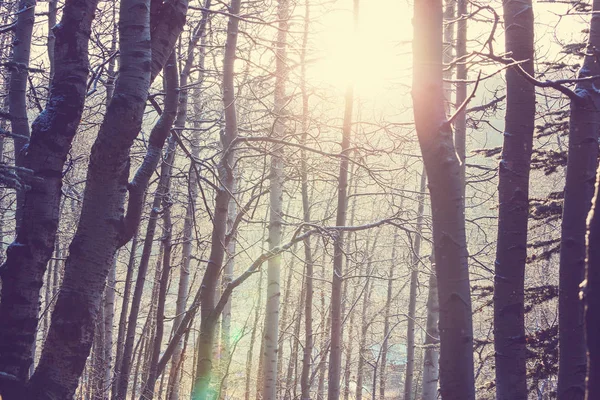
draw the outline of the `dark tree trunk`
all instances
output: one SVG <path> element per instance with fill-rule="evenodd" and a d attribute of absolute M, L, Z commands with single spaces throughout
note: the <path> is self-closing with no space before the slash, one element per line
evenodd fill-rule
<path fill-rule="evenodd" d="M 10 73 L 8 97 L 8 104 L 12 134 L 19 135 L 14 137 L 14 145 L 15 167 L 25 167 L 26 146 L 29 140 L 30 132 L 27 114 L 27 99 L 26 95 L 33 30 L 35 19 L 36 0 L 20 0 L 15 23 L 12 47 L 12 57 L 8 65 Z M 17 187 L 16 196 L 17 200 L 16 209 L 16 229 L 18 233 L 25 210 L 25 189 Z"/>
<path fill-rule="evenodd" d="M 228 207 L 233 189 L 234 178 L 233 173 L 233 150 L 223 154 L 218 166 L 220 185 L 216 191 L 210 257 L 202 280 L 200 336 L 197 349 L 198 353 L 198 359 L 196 373 L 194 379 L 193 399 L 198 400 L 204 400 L 212 396 L 209 390 L 213 365 L 213 346 L 218 315 L 215 315 L 215 299 L 225 255 L 225 250 L 224 246 L 227 227 Z M 225 134 L 221 136 L 221 144 L 223 149 L 228 149 L 237 135 L 237 127 L 235 107 L 234 68 L 237 45 L 239 18 L 230 17 L 228 22 L 224 61 L 224 78 L 223 99 L 227 114 L 225 120 Z M 233 16 L 240 14 L 241 0 L 232 0 L 230 11 Z"/>
<path fill-rule="evenodd" d="M 394 274 L 394 270 L 396 266 L 397 243 L 399 234 L 397 230 L 395 230 L 393 240 L 391 259 L 388 275 L 387 293 L 384 314 L 384 326 L 379 371 L 380 369 L 379 376 L 380 380 L 379 387 L 379 396 L 381 400 L 385 400 L 386 382 L 387 374 L 386 376 L 387 359 L 389 348 L 389 338 L 391 334 L 390 325 L 391 308 L 393 292 Z"/>
<path fill-rule="evenodd" d="M 514 67 L 506 71 L 507 92 L 504 140 L 501 161 L 499 167 L 499 184 L 498 188 L 499 202 L 498 235 L 495 268 L 494 293 L 494 337 L 496 368 L 496 390 L 497 400 L 527 400 L 526 371 L 526 352 L 524 318 L 524 279 L 527 250 L 527 236 L 529 193 L 529 176 L 534 128 L 535 108 L 535 89 Z M 521 62 L 520 66 L 532 76 L 534 72 L 534 51 L 533 46 L 534 34 L 532 0 L 525 0 L 521 2 L 511 1 L 504 2 L 505 34 L 506 51 L 510 53 L 514 60 Z M 443 355 L 443 336 L 442 338 L 442 359 Z M 442 294 L 442 285 L 438 287 Z M 443 310 L 443 303 L 439 303 Z"/>
<path fill-rule="evenodd" d="M 344 233 L 339 230 L 334 241 L 334 249 L 331 300 L 331 335 L 328 378 L 328 400 L 337 400 L 340 396 L 340 388 L 342 349 L 342 296 L 344 249 Z M 350 150 L 350 140 L 352 132 L 352 120 L 354 100 L 354 93 L 353 86 L 349 85 L 346 91 L 344 117 L 342 130 L 341 153 L 345 157 L 341 159 L 338 180 L 338 190 L 336 221 L 336 226 L 344 226 L 346 222 L 348 199 L 347 195 L 348 183 L 348 171 L 349 163 L 348 158 Z M 354 25 L 356 30 L 358 23 L 358 14 L 359 0 L 353 0 L 354 14 Z"/>
<path fill-rule="evenodd" d="M 580 283 L 584 280 L 586 249 L 585 244 L 586 220 L 594 192 L 594 175 L 598 165 L 598 141 L 600 125 L 600 96 L 592 82 L 579 82 L 576 88 L 581 100 L 571 100 L 568 155 L 562 222 L 560 253 L 559 294 L 559 355 L 558 398 L 562 400 L 582 400 L 585 394 L 586 356 L 583 304 L 579 298 Z M 578 77 L 583 78 L 600 74 L 600 66 L 596 57 L 590 54 L 586 56 Z M 592 14 L 588 44 L 589 49 L 600 48 L 600 15 Z M 594 11 L 600 11 L 600 1 L 596 0 L 594 4 Z"/>
<path fill-rule="evenodd" d="M 33 171 L 34 176 L 41 179 L 31 183 L 31 188 L 24 193 L 23 216 L 15 242 L 9 246 L 5 263 L 0 268 L 3 286 L 0 310 L 0 371 L 15 376 L 21 384 L 25 382 L 32 360 L 31 348 L 34 342 L 38 321 L 40 291 L 46 266 L 54 248 L 59 217 L 63 166 L 82 115 L 88 71 L 88 42 L 97 1 L 69 0 L 65 4 L 60 25 L 53 31 L 56 37 L 55 50 L 56 59 L 54 76 L 51 83 L 49 100 L 45 109 L 32 124 L 32 135 L 23 164 Z M 0 388 L 6 400 L 11 400 L 11 396 L 0 379 Z M 21 394 L 15 394 L 17 399 L 24 398 Z"/>
<path fill-rule="evenodd" d="M 462 183 L 460 162 L 456 155 L 451 128 L 445 113 L 442 62 L 442 36 L 443 16 L 441 0 L 422 0 L 415 3 L 413 57 L 413 100 L 416 128 L 427 174 L 432 209 L 433 243 L 439 289 L 441 353 L 440 364 L 441 394 L 444 400 L 475 400 L 473 360 L 473 332 L 464 212 L 462 206 Z"/>
<path fill-rule="evenodd" d="M 420 186 L 418 198 L 418 204 L 415 239 L 412 243 L 412 249 L 409 300 L 407 327 L 407 356 L 406 371 L 404 389 L 404 399 L 411 400 L 413 395 L 413 385 L 415 358 L 415 323 L 419 266 L 424 214 L 424 193 L 426 189 L 426 175 L 424 169 L 421 174 Z"/>

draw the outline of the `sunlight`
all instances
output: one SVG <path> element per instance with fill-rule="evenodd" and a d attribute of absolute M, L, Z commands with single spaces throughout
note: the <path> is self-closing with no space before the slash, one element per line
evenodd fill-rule
<path fill-rule="evenodd" d="M 314 43 L 318 54 L 322 57 L 309 68 L 310 79 L 317 84 L 328 84 L 339 90 L 344 90 L 348 84 L 353 83 L 358 94 L 364 96 L 374 96 L 383 92 L 395 83 L 409 83 L 411 59 L 408 52 L 412 35 L 411 14 L 409 6 L 402 2 L 387 2 L 377 0 L 361 4 L 359 12 L 359 27 L 356 31 L 353 26 L 352 6 L 351 1 L 338 2 L 341 8 L 329 11 L 319 19 L 319 24 L 323 29 L 315 35 Z"/>

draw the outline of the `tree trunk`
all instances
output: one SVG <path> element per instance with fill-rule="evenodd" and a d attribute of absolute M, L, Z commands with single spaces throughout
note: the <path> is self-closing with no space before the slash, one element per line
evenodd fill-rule
<path fill-rule="evenodd" d="M 23 216 L 15 242 L 8 247 L 6 260 L 0 269 L 3 286 L 0 308 L 0 371 L 15 376 L 21 384 L 26 381 L 32 360 L 31 348 L 34 342 L 38 321 L 40 291 L 46 266 L 54 248 L 59 217 L 63 166 L 82 115 L 88 72 L 88 42 L 96 1 L 69 0 L 65 3 L 61 23 L 53 32 L 56 36 L 55 51 L 56 58 L 54 78 L 51 83 L 50 97 L 46 108 L 32 124 L 32 136 L 22 164 L 33 171 L 33 175 L 44 179 L 31 182 L 32 187 L 24 193 Z M 0 378 L 0 388 L 6 400 L 25 398 L 19 393 L 8 393 L 13 390 L 5 387 Z M 19 16 L 24 17 L 34 12 L 32 8 Z"/>
<path fill-rule="evenodd" d="M 436 400 L 438 396 L 439 364 L 439 331 L 438 327 L 439 311 L 439 306 L 437 285 L 437 279 L 435 275 L 431 274 L 429 279 L 429 283 L 427 303 L 427 311 L 426 336 L 424 345 L 425 349 L 423 371 L 423 385 L 422 396 L 423 400 Z"/>
<path fill-rule="evenodd" d="M 600 332 L 600 320 L 598 316 L 600 312 L 600 203 L 598 199 L 600 198 L 600 169 L 599 167 L 596 179 L 595 193 L 592 202 L 592 206 L 588 218 L 586 275 L 585 280 L 582 286 L 582 293 L 584 300 L 585 308 L 584 312 L 585 320 L 585 329 L 587 349 L 587 368 L 585 400 L 592 400 L 600 398 L 600 341 L 598 341 L 598 332 Z M 594 1 L 594 11 L 598 10 L 597 6 L 598 0 Z M 598 18 L 598 14 L 594 14 L 593 18 Z"/>
<path fill-rule="evenodd" d="M 258 298 L 257 302 L 254 307 L 254 320 L 253 327 L 251 332 L 250 341 L 250 346 L 247 354 L 246 367 L 245 394 L 245 400 L 250 400 L 250 390 L 251 374 L 253 366 L 253 359 L 255 340 L 257 336 L 257 332 L 259 324 L 259 319 L 260 311 L 262 307 L 262 281 L 263 279 L 262 274 L 262 269 L 259 273 L 258 282 Z"/>
<path fill-rule="evenodd" d="M 218 315 L 215 315 L 215 300 L 221 269 L 223 265 L 225 250 L 224 246 L 227 228 L 228 209 L 234 185 L 233 166 L 233 150 L 224 153 L 217 167 L 219 172 L 220 184 L 215 197 L 215 210 L 213 216 L 213 227 L 211 241 L 211 249 L 208 263 L 202 280 L 200 337 L 198 347 L 198 360 L 193 392 L 193 398 L 199 400 L 210 398 L 209 388 L 213 367 L 212 352 L 216 325 L 218 321 Z M 234 67 L 237 44 L 239 18 L 230 17 L 228 21 L 224 60 L 224 77 L 223 98 L 227 114 L 225 120 L 225 131 L 221 138 L 222 149 L 228 149 L 238 134 L 237 129 L 234 92 Z M 241 0 L 232 0 L 230 12 L 234 16 L 240 14 Z"/>
<path fill-rule="evenodd" d="M 293 377 L 294 372 L 297 368 L 298 352 L 300 332 L 301 322 L 303 313 L 302 312 L 302 308 L 304 304 L 305 292 L 305 286 L 303 281 L 302 283 L 302 288 L 298 298 L 297 312 L 295 314 L 293 335 L 291 338 L 292 342 L 289 362 L 284 383 L 284 400 L 290 400 L 296 396 L 292 397 L 292 391 L 295 391 L 296 386 Z M 290 274 L 293 270 L 293 267 L 290 267 Z"/>
<path fill-rule="evenodd" d="M 262 385 L 262 398 L 266 400 L 275 400 L 277 396 L 277 355 L 279 336 L 280 275 L 281 255 L 269 259 L 267 269 L 267 301 L 265 313 L 265 321 L 264 336 L 265 346 L 263 358 L 264 375 Z M 287 102 L 285 87 L 287 76 L 287 57 L 286 52 L 289 11 L 289 0 L 278 0 L 278 30 L 276 44 L 276 54 L 274 104 L 275 121 L 273 125 L 272 136 L 277 139 L 282 139 L 285 134 L 285 117 Z M 281 244 L 283 213 L 284 157 L 283 146 L 275 144 L 271 152 L 270 181 L 270 196 L 269 245 L 269 251 Z"/>
<path fill-rule="evenodd" d="M 380 379 L 379 388 L 379 396 L 381 400 L 385 400 L 386 380 L 387 356 L 389 349 L 390 326 L 391 306 L 393 294 L 394 270 L 396 266 L 397 244 L 399 234 L 397 230 L 394 230 L 394 234 L 393 241 L 391 259 L 388 275 L 387 295 L 384 312 L 384 323 L 383 338 L 381 352 L 381 357 L 379 369 L 379 375 Z"/>
<path fill-rule="evenodd" d="M 98 371 L 102 374 L 101 388 L 102 388 L 102 400 L 108 400 L 112 376 L 111 372 L 112 364 L 113 333 L 114 311 L 115 295 L 116 269 L 118 254 L 117 252 L 114 258 L 108 277 L 104 295 L 104 308 L 103 312 L 104 321 L 103 360 L 102 371 Z"/>
<path fill-rule="evenodd" d="M 163 199 L 167 194 L 171 173 L 171 168 L 172 164 L 167 161 L 171 156 L 171 147 L 169 147 L 166 152 L 164 161 L 161 165 L 160 176 L 158 186 L 154 197 L 146 231 L 143 248 L 131 305 L 131 310 L 128 317 L 127 332 L 123 351 L 121 367 L 117 378 L 117 393 L 114 395 L 116 399 L 124 399 L 126 396 L 131 367 L 133 360 L 133 350 L 136 334 L 136 330 L 148 268 L 154 242 L 156 228 Z M 178 88 L 176 84 L 172 89 Z"/>
<path fill-rule="evenodd" d="M 14 136 L 14 155 L 16 167 L 25 167 L 25 147 L 28 143 L 30 134 L 29 124 L 27 114 L 27 98 L 26 94 L 30 60 L 32 36 L 35 17 L 36 0 L 20 0 L 14 28 L 14 34 L 12 46 L 12 58 L 8 65 L 10 74 L 8 97 L 8 103 L 12 133 L 19 136 Z M 17 187 L 16 195 L 17 199 L 16 212 L 16 231 L 19 231 L 25 210 L 25 192 L 23 188 Z"/>
<path fill-rule="evenodd" d="M 415 3 L 413 54 L 413 99 L 416 128 L 429 184 L 432 211 L 433 241 L 439 292 L 440 306 L 441 355 L 440 360 L 441 393 L 444 400 L 475 400 L 473 361 L 473 332 L 464 212 L 462 206 L 462 185 L 460 161 L 457 157 L 452 137 L 452 131 L 445 115 L 442 62 L 442 36 L 443 16 L 441 0 L 423 0 Z"/>
<path fill-rule="evenodd" d="M 559 288 L 559 355 L 558 398 L 566 400 L 583 400 L 585 395 L 586 357 L 584 316 L 583 304 L 579 298 L 579 286 L 585 277 L 585 264 L 586 250 L 585 243 L 586 221 L 594 192 L 594 172 L 598 167 L 598 141 L 600 125 L 600 115 L 598 111 L 600 104 L 600 96 L 592 82 L 579 82 L 576 88 L 581 100 L 571 101 L 566 180 L 564 195 L 560 251 Z M 578 79 L 600 74 L 600 66 L 595 56 L 590 54 L 586 56 L 578 75 Z M 588 44 L 588 49 L 600 48 L 600 16 L 592 14 Z M 594 11 L 600 11 L 600 1 L 596 0 L 594 4 Z"/>
<path fill-rule="evenodd" d="M 499 170 L 499 184 L 498 189 L 499 201 L 498 234 L 495 267 L 494 294 L 494 337 L 496 368 L 496 392 L 497 400 L 527 400 L 526 369 L 526 352 L 524 318 L 524 280 L 527 251 L 527 230 L 529 210 L 529 176 L 534 129 L 535 107 L 535 89 L 514 67 L 506 71 L 507 90 L 504 141 Z M 506 50 L 514 60 L 521 62 L 520 66 L 533 77 L 534 71 L 534 29 L 532 4 L 531 0 L 525 0 L 521 2 L 510 1 L 504 3 L 505 33 Z M 440 325 L 442 343 L 441 358 L 444 358 L 443 327 Z M 440 296 L 441 313 L 444 306 Z M 441 295 L 442 289 L 440 281 L 439 289 Z M 441 378 L 443 383 L 443 370 Z"/>
<path fill-rule="evenodd" d="M 366 358 L 366 342 L 369 325 L 367 312 L 370 301 L 370 292 L 371 288 L 370 281 L 370 273 L 371 268 L 368 267 L 365 269 L 367 274 L 363 297 L 362 311 L 361 316 L 361 327 L 359 343 L 356 388 L 355 400 L 362 400 L 364 371 Z M 368 255 L 371 260 L 372 257 L 372 253 Z M 371 263 L 369 259 L 369 264 Z"/>
<path fill-rule="evenodd" d="M 186 301 L 189 291 L 190 264 L 193 246 L 193 236 L 198 186 L 198 181 L 192 161 L 189 168 L 188 181 L 188 191 L 189 195 L 184 222 L 183 233 L 182 256 L 179 278 L 178 292 L 176 304 L 176 315 L 173 325 L 173 336 L 183 321 L 183 314 L 186 310 Z M 190 72 L 194 64 L 194 49 L 200 41 L 198 66 L 200 70 L 198 80 L 200 84 L 204 81 L 204 70 L 207 38 L 206 31 L 211 4 L 211 0 L 205 0 L 203 14 L 187 50 L 187 58 L 184 66 L 180 74 L 180 92 L 178 110 L 175 125 L 179 135 L 184 129 L 187 116 L 187 112 L 189 100 L 189 89 L 184 89 L 187 85 Z M 183 351 L 183 342 L 180 338 L 173 353 L 167 391 L 169 400 L 179 400 L 180 379 Z M 201 124 L 194 121 L 194 132 L 191 147 L 191 154 L 193 159 L 198 159 L 200 151 L 199 145 Z M 201 85 L 197 85 L 193 92 L 195 100 L 193 104 L 194 113 L 198 117 L 201 113 L 200 97 Z"/>
<path fill-rule="evenodd" d="M 406 374 L 404 388 L 404 398 L 407 400 L 412 400 L 413 392 L 413 385 L 415 342 L 415 324 L 418 278 L 421 242 L 421 237 L 423 228 L 424 210 L 424 198 L 423 194 L 426 189 L 426 175 L 424 169 L 421 174 L 421 178 L 418 199 L 418 206 L 415 237 L 412 246 L 410 285 L 407 324 L 407 353 Z"/>
<path fill-rule="evenodd" d="M 153 398 L 156 381 L 160 374 L 157 369 L 163 340 L 165 311 L 165 306 L 171 270 L 172 230 L 173 225 L 171 219 L 171 200 L 169 197 L 171 183 L 171 166 L 174 165 L 176 146 L 175 136 L 171 136 L 168 143 L 167 156 L 163 165 L 168 165 L 169 175 L 161 194 L 163 227 L 163 231 L 162 244 L 164 249 L 162 267 L 157 297 L 156 324 L 154 339 L 152 345 L 152 353 L 149 365 L 149 375 L 143 386 L 141 397 L 144 400 L 152 400 Z M 173 53 L 169 61 L 169 65 L 165 67 L 165 75 L 168 75 L 167 80 L 173 80 L 175 84 L 177 81 L 177 70 L 175 54 Z"/>
<path fill-rule="evenodd" d="M 134 203 L 142 198 L 160 150 L 176 115 L 165 110 L 159 121 L 160 129 L 153 130 L 149 140 L 149 151 L 133 182 L 129 183 L 129 151 L 140 130 L 150 83 L 162 68 L 184 24 L 188 6 L 185 0 L 176 4 L 166 3 L 160 6 L 160 18 L 153 19 L 151 36 L 149 0 L 122 0 L 120 11 L 120 71 L 114 94 L 91 152 L 81 214 L 65 268 L 65 274 L 52 319 L 51 328 L 37 369 L 31 380 L 32 393 L 40 399 L 72 397 L 90 350 L 93 329 L 101 302 L 101 295 L 116 249 L 125 244 L 137 229 L 142 205 Z M 126 194 L 129 188 L 129 205 L 124 216 Z"/>
<path fill-rule="evenodd" d="M 114 378 L 112 381 L 112 398 L 116 399 L 118 379 L 121 370 L 126 334 L 128 312 L 133 272 L 135 268 L 135 262 L 138 245 L 138 233 L 136 232 L 131 243 L 130 254 L 127 269 L 123 294 L 123 299 L 119 321 L 119 327 L 117 336 L 117 340 L 115 360 L 115 367 Z"/>
<path fill-rule="evenodd" d="M 313 306 L 314 284 L 313 282 L 314 264 L 310 238 L 306 238 L 303 243 L 306 281 L 306 294 L 304 316 L 304 327 L 305 341 L 303 351 L 303 356 L 300 387 L 301 385 L 301 393 L 300 400 L 310 400 L 310 390 L 311 384 L 310 379 L 312 360 L 312 354 L 314 345 L 313 330 L 313 317 L 312 310 Z M 309 98 L 306 86 L 306 52 L 308 41 L 310 18 L 310 4 L 309 0 L 305 0 L 305 9 L 303 38 L 300 58 L 301 78 L 300 83 L 302 99 L 302 127 L 301 144 L 306 145 L 308 136 L 309 122 Z M 303 220 L 306 224 L 311 222 L 310 207 L 308 188 L 308 173 L 307 156 L 305 150 L 301 150 L 301 190 L 302 200 Z"/>
<path fill-rule="evenodd" d="M 344 232 L 338 231 L 334 241 L 333 270 L 331 300 L 331 338 L 329 359 L 328 384 L 328 400 L 337 400 L 340 396 L 340 386 L 342 346 L 342 294 L 344 251 Z M 336 222 L 336 226 L 342 226 L 346 225 L 347 203 L 348 170 L 349 164 L 348 157 L 350 149 L 350 141 L 352 130 L 352 117 L 354 101 L 353 85 L 349 85 L 346 91 L 341 147 L 341 154 L 346 157 L 341 159 L 338 181 L 338 192 Z M 354 30 L 358 28 L 358 10 L 359 0 L 353 0 Z"/>

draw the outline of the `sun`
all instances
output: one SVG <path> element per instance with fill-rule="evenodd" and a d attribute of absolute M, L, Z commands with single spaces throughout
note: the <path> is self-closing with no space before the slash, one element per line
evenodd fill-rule
<path fill-rule="evenodd" d="M 313 41 L 316 52 L 319 56 L 317 61 L 309 67 L 309 77 L 316 85 L 328 84 L 339 90 L 344 90 L 349 84 L 353 84 L 357 94 L 361 96 L 375 96 L 384 91 L 390 89 L 395 83 L 403 83 L 410 79 L 411 60 L 410 55 L 410 42 L 412 37 L 411 12 L 409 5 L 400 1 L 377 0 L 361 1 L 359 8 L 359 21 L 357 30 L 354 26 L 351 0 L 344 0 L 335 2 L 335 8 L 323 14 L 319 19 L 319 27 L 323 27 L 315 36 Z"/>

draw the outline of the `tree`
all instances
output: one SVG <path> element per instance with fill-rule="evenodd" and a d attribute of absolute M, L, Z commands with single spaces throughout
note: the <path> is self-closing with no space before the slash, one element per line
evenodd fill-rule
<path fill-rule="evenodd" d="M 473 400 L 475 396 L 473 362 L 473 330 L 464 214 L 460 205 L 462 201 L 462 183 L 460 167 L 452 137 L 451 122 L 446 117 L 443 92 L 442 65 L 442 25 L 443 21 L 442 2 L 438 0 L 420 0 L 415 3 L 414 12 L 413 71 L 413 103 L 416 128 L 428 180 L 432 211 L 433 243 L 438 283 L 440 310 L 440 391 L 444 399 Z"/>
<path fill-rule="evenodd" d="M 267 278 L 267 298 L 265 314 L 263 366 L 262 398 L 266 400 L 275 400 L 277 395 L 277 350 L 279 346 L 279 321 L 281 256 L 275 256 L 268 261 Z M 286 54 L 289 11 L 289 0 L 278 0 L 278 29 L 275 52 L 276 61 L 275 74 L 274 109 L 275 120 L 273 126 L 272 137 L 280 140 L 284 137 L 286 128 L 285 119 L 287 97 L 286 99 L 287 61 Z M 269 251 L 281 245 L 283 215 L 284 151 L 282 144 L 274 144 L 271 153 L 270 175 L 269 228 L 268 240 L 269 244 Z"/>
<path fill-rule="evenodd" d="M 566 180 L 564 195 L 560 249 L 559 290 L 559 350 L 558 395 L 560 399 L 584 399 L 585 391 L 586 350 L 583 304 L 579 298 L 579 285 L 584 280 L 586 250 L 585 243 L 586 221 L 594 192 L 594 173 L 598 166 L 598 137 L 600 126 L 600 116 L 597 111 L 600 106 L 600 94 L 596 91 L 593 81 L 578 81 L 575 91 L 579 96 L 571 100 Z M 600 45 L 600 19 L 593 13 L 590 24 L 587 54 L 578 75 L 579 80 L 600 74 L 600 66 L 595 55 Z M 600 8 L 600 2 L 594 1 L 593 11 Z"/>
<path fill-rule="evenodd" d="M 498 400 L 527 400 L 526 369 L 526 354 L 524 316 L 524 285 L 527 248 L 529 189 L 529 177 L 533 139 L 535 112 L 535 87 L 521 75 L 517 68 L 509 68 L 506 72 L 506 85 L 507 89 L 504 140 L 499 168 L 498 194 L 499 198 L 498 226 L 494 286 L 494 343 L 496 355 L 496 395 Z M 523 2 L 508 1 L 503 4 L 505 24 L 505 49 L 526 73 L 533 76 L 534 50 L 534 27 L 532 3 L 527 0 Z"/>
<path fill-rule="evenodd" d="M 11 384 L 0 379 L 0 390 L 6 398 L 22 398 L 20 390 L 27 380 L 29 368 L 33 361 L 31 352 L 38 323 L 39 298 L 47 263 L 54 249 L 59 219 L 63 166 L 82 115 L 88 71 L 88 44 L 96 1 L 70 0 L 65 3 L 60 25 L 54 28 L 56 39 L 54 53 L 56 58 L 49 100 L 44 111 L 37 117 L 32 126 L 32 133 L 23 162 L 35 175 L 44 179 L 32 181 L 32 186 L 23 193 L 23 216 L 15 240 L 8 248 L 6 261 L 0 269 L 3 285 L 0 317 L 3 322 L 0 327 L 0 371 L 16 378 L 20 388 L 10 388 Z"/>
<path fill-rule="evenodd" d="M 97 320 L 101 297 L 112 260 L 117 249 L 129 241 L 139 225 L 139 205 L 135 202 L 142 199 L 148 180 L 144 178 L 144 171 L 139 171 L 132 183 L 128 183 L 129 169 L 129 151 L 140 130 L 150 83 L 162 69 L 184 24 L 187 11 L 187 2 L 162 3 L 151 21 L 149 1 L 142 0 L 123 0 L 120 9 L 120 62 L 119 75 L 111 101 L 91 152 L 80 218 L 65 266 L 65 275 L 52 317 L 51 327 L 37 368 L 29 383 L 30 394 L 39 398 L 68 397 L 74 394 L 92 343 L 94 325 Z M 149 139 L 151 144 L 144 167 L 150 167 L 150 174 L 156 165 L 166 136 L 162 131 Z M 130 193 L 126 215 L 124 215 L 125 197 L 129 187 Z M 163 119 L 167 134 L 173 122 Z"/>

